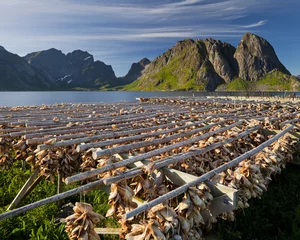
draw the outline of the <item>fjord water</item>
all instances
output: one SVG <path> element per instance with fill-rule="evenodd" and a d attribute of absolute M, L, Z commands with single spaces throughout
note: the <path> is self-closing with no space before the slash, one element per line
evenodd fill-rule
<path fill-rule="evenodd" d="M 89 103 L 108 102 L 131 101 L 135 101 L 136 98 L 141 97 L 168 97 L 181 96 L 185 97 L 190 96 L 235 96 L 242 93 L 234 92 L 184 92 L 186 91 L 178 92 L 145 92 L 105 91 L 60 91 L 53 91 L 49 92 L 45 91 L 35 91 L 33 92 L 0 92 L 0 107 L 3 106 L 11 107 L 16 106 L 27 106 L 47 104 L 64 103 Z M 282 96 L 291 94 L 292 93 L 280 92 L 269 92 L 265 93 L 259 92 L 254 92 L 250 95 L 263 96 L 261 95 L 267 96 L 268 95 L 273 96 L 277 95 Z M 296 92 L 297 96 L 300 96 L 300 92 Z"/>
<path fill-rule="evenodd" d="M 0 92 L 0 106 L 5 106 L 9 107 L 16 106 L 27 106 L 47 104 L 64 103 L 89 103 L 108 102 L 131 101 L 135 101 L 136 98 L 141 97 L 151 97 L 158 96 L 156 97 L 177 96 L 196 96 L 204 96 L 204 92 L 195 93 L 189 92 L 135 92 L 113 91 L 52 91 L 34 91 L 32 92 Z"/>

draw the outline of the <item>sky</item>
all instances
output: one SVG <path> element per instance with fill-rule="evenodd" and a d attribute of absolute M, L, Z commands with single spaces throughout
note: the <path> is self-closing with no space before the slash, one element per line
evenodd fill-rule
<path fill-rule="evenodd" d="M 187 38 L 198 39 L 212 38 L 227 42 L 236 47 L 245 32 L 250 32 L 258 35 L 268 40 L 274 48 L 280 60 L 292 74 L 296 75 L 300 74 L 300 21 L 299 17 L 300 1 L 296 0 L 151 0 L 81 0 L 0 0 L 0 44 L 7 50 L 22 56 L 28 53 L 52 48 L 56 48 L 66 53 L 79 49 L 86 51 L 93 55 L 96 60 L 100 60 L 112 66 L 117 76 L 122 76 L 127 73 L 132 63 L 146 57 L 152 60 L 176 44 L 176 42 Z"/>

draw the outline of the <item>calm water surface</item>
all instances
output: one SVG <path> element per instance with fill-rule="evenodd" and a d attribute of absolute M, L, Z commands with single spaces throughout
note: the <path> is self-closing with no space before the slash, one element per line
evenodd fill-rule
<path fill-rule="evenodd" d="M 43 92 L 38 92 L 0 92 L 0 106 L 6 106 L 10 107 L 15 106 L 26 106 L 46 104 L 65 103 L 86 103 L 109 102 L 130 101 L 134 101 L 138 97 L 158 97 L 181 96 L 206 96 L 218 94 L 219 95 L 236 95 L 236 93 L 223 93 L 219 92 L 215 93 L 203 92 L 134 92 L 112 91 L 101 92 L 79 91 L 54 92 L 54 91 L 49 92 L 41 91 Z M 282 92 L 271 92 L 267 94 L 274 95 L 283 95 L 287 93 Z M 298 97 L 300 94 L 297 93 Z"/>
<path fill-rule="evenodd" d="M 46 104 L 65 103 L 86 103 L 109 102 L 130 101 L 134 101 L 138 97 L 171 96 L 194 96 L 202 96 L 207 93 L 178 92 L 133 92 L 111 91 L 101 92 L 79 91 L 68 91 L 64 92 L 60 91 L 56 92 L 53 91 L 49 92 L 43 92 L 45 91 L 38 92 L 0 92 L 0 106 L 6 106 L 10 107 L 15 106 L 26 106 Z"/>

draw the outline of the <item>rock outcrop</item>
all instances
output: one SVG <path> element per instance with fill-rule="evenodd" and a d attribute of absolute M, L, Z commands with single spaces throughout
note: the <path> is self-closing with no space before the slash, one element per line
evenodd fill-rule
<path fill-rule="evenodd" d="M 24 57 L 28 62 L 28 63 L 37 68 L 45 70 L 48 74 L 54 78 L 56 82 L 62 86 L 67 87 L 85 87 L 90 88 L 102 86 L 108 84 L 113 85 L 117 85 L 117 79 L 113 70 L 111 66 L 104 63 L 100 61 L 94 61 L 93 55 L 92 55 L 85 51 L 76 50 L 66 55 L 60 51 L 53 48 L 48 50 L 38 52 L 30 53 Z"/>
<path fill-rule="evenodd" d="M 234 55 L 238 65 L 239 78 L 252 81 L 256 81 L 265 75 L 273 69 L 277 69 L 283 73 L 290 75 L 289 71 L 287 70 L 279 60 L 273 48 L 270 43 L 266 40 L 254 34 L 246 33 L 243 37 L 238 46 Z"/>
<path fill-rule="evenodd" d="M 253 34 L 246 33 L 239 44 L 237 49 L 230 44 L 209 38 L 204 40 L 195 40 L 187 39 L 183 41 L 179 41 L 176 45 L 152 61 L 139 79 L 126 87 L 126 89 L 137 90 L 203 90 L 214 91 L 220 84 L 229 83 L 238 78 L 246 80 L 255 81 L 260 79 L 271 71 L 276 69 L 284 74 L 291 75 L 279 60 L 272 46 L 264 39 Z"/>
<path fill-rule="evenodd" d="M 6 51 L 4 47 L 0 46 L 0 91 L 10 91 L 21 90 L 25 91 L 36 90 L 51 90 L 55 89 L 56 85 L 54 79 L 45 72 L 34 67 L 27 63 L 24 59 L 17 55 Z"/>

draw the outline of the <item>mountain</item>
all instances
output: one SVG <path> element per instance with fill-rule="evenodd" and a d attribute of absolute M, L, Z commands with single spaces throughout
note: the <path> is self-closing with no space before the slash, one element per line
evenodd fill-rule
<path fill-rule="evenodd" d="M 228 43 L 223 43 L 220 41 L 209 38 L 204 40 L 196 40 L 188 39 L 181 41 L 151 62 L 143 72 L 142 76 L 134 82 L 126 86 L 124 90 L 203 90 L 214 91 L 218 86 L 230 84 L 234 80 L 239 79 L 245 81 L 257 81 L 265 77 L 273 70 L 278 70 L 284 77 L 280 79 L 288 79 L 285 75 L 290 76 L 288 71 L 279 60 L 271 44 L 266 40 L 256 35 L 247 32 L 242 38 L 237 48 L 234 47 Z"/>
<path fill-rule="evenodd" d="M 0 46 L 0 91 L 21 90 L 53 90 L 56 86 L 54 79 L 45 72 L 34 67 L 29 64 L 22 58 L 15 54 L 8 52 L 4 47 Z"/>
<path fill-rule="evenodd" d="M 112 85 L 117 85 L 117 78 L 111 66 L 104 63 L 100 61 L 94 61 L 93 55 L 92 55 L 87 52 L 79 50 L 76 50 L 66 55 L 59 50 L 52 48 L 51 49 L 27 54 L 24 58 L 28 63 L 37 68 L 46 71 L 49 75 L 53 77 L 57 83 L 61 86 L 68 87 L 78 87 L 93 88 L 102 86 L 107 84 Z"/>
<path fill-rule="evenodd" d="M 297 75 L 296 78 L 300 80 L 300 75 Z"/>
<path fill-rule="evenodd" d="M 290 73 L 283 65 L 279 60 L 273 48 L 270 43 L 266 40 L 254 34 L 246 33 L 242 38 L 235 52 L 234 57 L 237 61 L 238 64 L 239 78 L 247 80 L 255 81 L 259 79 L 265 75 L 272 70 L 276 69 L 285 74 L 291 75 Z"/>
<path fill-rule="evenodd" d="M 130 69 L 126 75 L 122 78 L 121 79 L 123 84 L 128 84 L 136 80 L 142 75 L 142 71 L 150 64 L 150 60 L 146 58 L 144 58 L 139 61 L 140 62 L 134 63 L 132 64 Z"/>

